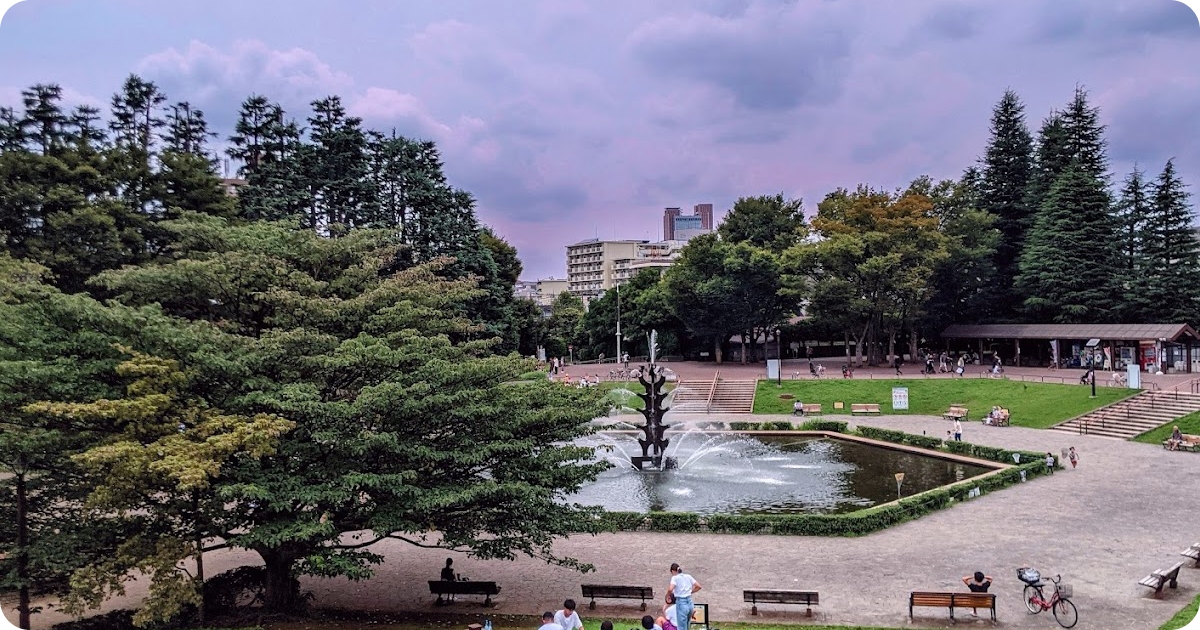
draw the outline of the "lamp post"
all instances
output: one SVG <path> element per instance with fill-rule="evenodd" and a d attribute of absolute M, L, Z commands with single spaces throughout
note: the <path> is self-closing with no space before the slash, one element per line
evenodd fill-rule
<path fill-rule="evenodd" d="M 777 378 L 777 386 L 781 386 L 782 360 L 782 330 L 781 327 L 777 329 L 777 355 L 778 359 Z"/>
<path fill-rule="evenodd" d="M 620 294 L 619 290 L 620 284 L 616 285 L 617 303 L 616 339 L 616 354 L 614 358 L 614 362 L 619 364 L 622 361 L 621 346 L 622 335 L 621 330 L 620 305 Z"/>

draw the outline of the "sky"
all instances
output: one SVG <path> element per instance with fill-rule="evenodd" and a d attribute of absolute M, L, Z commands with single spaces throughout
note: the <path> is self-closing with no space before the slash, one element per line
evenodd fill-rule
<path fill-rule="evenodd" d="M 10 9 L 0 24 L 0 104 L 18 105 L 20 89 L 42 81 L 62 84 L 68 102 L 104 105 L 131 71 L 156 82 L 172 101 L 188 100 L 205 111 L 214 130 L 228 136 L 241 101 L 252 93 L 266 94 L 302 120 L 311 101 L 335 93 L 369 127 L 438 142 L 451 183 L 476 195 L 479 217 L 519 250 L 527 279 L 565 276 L 565 245 L 589 238 L 662 239 L 662 208 L 713 203 L 719 217 L 741 196 L 781 193 L 804 200 L 810 218 L 822 196 L 839 187 L 900 188 L 919 175 L 956 179 L 984 153 L 991 108 L 1008 88 L 1022 96 L 1032 131 L 1053 109 L 1065 106 L 1078 84 L 1087 89 L 1107 128 L 1114 183 L 1136 165 L 1154 176 L 1170 158 L 1200 198 L 1200 18 L 1176 0 L 616 0 L 404 0 L 24 0 Z"/>

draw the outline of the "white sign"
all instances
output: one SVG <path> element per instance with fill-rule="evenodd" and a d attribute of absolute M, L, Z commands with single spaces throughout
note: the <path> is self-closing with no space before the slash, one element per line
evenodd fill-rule
<path fill-rule="evenodd" d="M 892 408 L 895 410 L 905 410 L 909 409 L 909 391 L 907 387 L 894 387 L 892 390 Z"/>
<path fill-rule="evenodd" d="M 767 380 L 775 379 L 779 379 L 780 375 L 780 361 L 777 359 L 767 359 Z"/>

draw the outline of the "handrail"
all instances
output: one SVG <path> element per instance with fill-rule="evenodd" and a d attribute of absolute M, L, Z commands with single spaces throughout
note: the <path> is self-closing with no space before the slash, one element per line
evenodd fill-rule
<path fill-rule="evenodd" d="M 719 370 L 717 370 L 714 375 L 713 381 L 708 396 L 706 406 L 706 414 L 710 413 L 712 400 L 713 400 L 719 379 Z"/>

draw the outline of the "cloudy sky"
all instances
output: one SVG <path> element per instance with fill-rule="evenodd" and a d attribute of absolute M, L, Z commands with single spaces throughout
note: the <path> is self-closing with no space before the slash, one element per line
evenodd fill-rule
<path fill-rule="evenodd" d="M 565 245 L 587 237 L 661 239 L 662 208 L 712 202 L 721 214 L 738 196 L 782 192 L 805 200 L 807 212 L 831 189 L 863 182 L 892 189 L 918 176 L 956 177 L 982 154 L 991 107 L 1008 87 L 1023 96 L 1032 128 L 1083 84 L 1103 111 L 1116 180 L 1136 163 L 1155 173 L 1172 156 L 1189 184 L 1200 185 L 1200 19 L 1176 0 L 664 0 L 404 0 L 25 0 L 8 11 L 0 25 L 0 103 L 17 104 L 20 89 L 36 82 L 59 82 L 73 101 L 104 103 L 130 71 L 158 82 L 172 100 L 188 100 L 203 107 L 217 131 L 228 136 L 239 102 L 254 91 L 271 96 L 302 120 L 312 99 L 336 93 L 370 126 L 438 141 L 453 183 L 476 194 L 481 217 L 520 250 L 528 279 L 565 275 Z"/>

